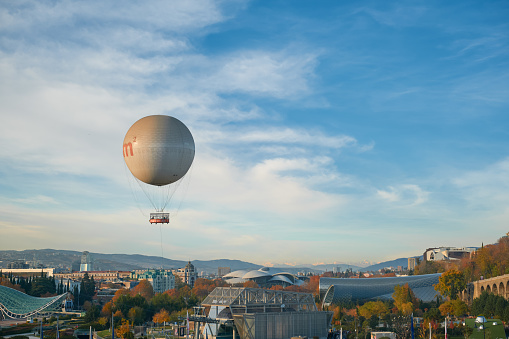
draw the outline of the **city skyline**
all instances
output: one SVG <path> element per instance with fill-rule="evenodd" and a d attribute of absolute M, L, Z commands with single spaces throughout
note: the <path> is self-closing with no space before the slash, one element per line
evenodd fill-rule
<path fill-rule="evenodd" d="M 213 1 L 200 0 L 181 2 L 149 1 L 139 3 L 108 4 L 100 1 L 43 3 L 32 1 L 0 3 L 0 250 L 15 250 L 51 248 L 108 253 L 142 254 L 179 260 L 238 259 L 261 265 L 376 262 L 417 255 L 430 247 L 478 247 L 495 242 L 506 233 L 509 219 L 509 139 L 507 134 L 509 99 L 509 4 L 502 2 L 449 2 L 431 1 L 392 3 L 366 1 L 355 3 L 321 2 L 319 6 L 307 2 Z M 149 225 L 148 214 L 153 211 L 124 164 L 121 151 L 123 139 L 130 126 L 141 117 L 157 114 L 173 115 L 187 125 L 194 137 L 196 148 L 194 163 L 171 199 L 169 226 Z"/>

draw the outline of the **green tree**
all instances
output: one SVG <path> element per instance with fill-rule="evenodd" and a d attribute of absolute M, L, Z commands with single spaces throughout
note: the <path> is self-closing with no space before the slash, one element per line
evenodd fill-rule
<path fill-rule="evenodd" d="M 144 318 L 145 310 L 138 306 L 135 306 L 129 310 L 128 315 L 129 321 L 130 319 L 133 324 L 140 324 L 143 322 Z"/>
<path fill-rule="evenodd" d="M 100 308 L 95 305 L 91 305 L 89 309 L 86 313 L 84 319 L 86 323 L 91 323 L 97 320 L 100 316 Z"/>
<path fill-rule="evenodd" d="M 54 280 L 43 275 L 34 279 L 31 284 L 31 288 L 30 289 L 29 294 L 33 296 L 39 297 L 43 295 L 50 294 L 54 294 L 56 293 L 56 289 L 55 285 Z"/>
<path fill-rule="evenodd" d="M 434 286 L 435 290 L 444 296 L 446 296 L 453 300 L 457 298 L 459 292 L 463 291 L 466 287 L 466 283 L 465 278 L 463 273 L 454 268 L 450 269 L 441 275 L 439 279 L 439 283 Z"/>
<path fill-rule="evenodd" d="M 87 272 L 85 272 L 84 276 L 81 282 L 80 287 L 79 305 L 83 305 L 86 301 L 92 301 L 92 299 L 95 294 L 95 282 L 93 276 L 91 277 L 90 278 Z"/>

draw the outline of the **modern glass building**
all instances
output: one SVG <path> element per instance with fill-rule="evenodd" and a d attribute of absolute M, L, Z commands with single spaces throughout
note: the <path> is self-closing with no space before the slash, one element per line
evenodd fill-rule
<path fill-rule="evenodd" d="M 384 299 L 392 299 L 395 286 L 408 284 L 414 293 L 416 297 L 426 302 L 434 300 L 439 293 L 434 289 L 434 285 L 438 283 L 441 273 L 435 274 L 419 275 L 381 278 L 320 278 L 319 288 L 320 292 L 320 296 L 323 301 L 324 305 L 328 305 L 343 301 L 355 300 Z"/>
<path fill-rule="evenodd" d="M 45 298 L 40 298 L 31 296 L 11 288 L 0 285 L 0 311 L 3 315 L 5 317 L 17 319 L 29 317 L 38 314 L 50 313 L 57 310 L 61 310 L 63 300 L 67 297 L 67 293 L 58 296 Z"/>

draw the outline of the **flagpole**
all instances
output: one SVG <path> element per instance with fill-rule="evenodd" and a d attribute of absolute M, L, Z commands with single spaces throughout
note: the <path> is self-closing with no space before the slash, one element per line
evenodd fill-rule
<path fill-rule="evenodd" d="M 60 339 L 59 336 L 59 317 L 57 314 L 57 318 L 56 333 L 56 339 Z"/>
<path fill-rule="evenodd" d="M 447 339 L 448 338 L 447 333 L 447 317 L 445 317 L 445 339 Z"/>
<path fill-rule="evenodd" d="M 411 315 L 411 339 L 414 339 L 414 327 L 413 312 Z"/>
<path fill-rule="evenodd" d="M 187 327 L 186 335 L 186 339 L 189 339 L 189 318 L 188 311 L 186 311 Z"/>
<path fill-rule="evenodd" d="M 114 320 L 113 313 L 112 311 L 111 324 L 111 331 L 112 335 L 111 339 L 115 339 L 114 328 Z"/>

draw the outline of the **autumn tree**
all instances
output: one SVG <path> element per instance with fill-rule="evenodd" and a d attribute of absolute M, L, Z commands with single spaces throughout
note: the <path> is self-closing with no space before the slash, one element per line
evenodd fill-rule
<path fill-rule="evenodd" d="M 217 280 L 212 280 L 200 278 L 198 278 L 195 282 L 194 286 L 192 289 L 192 294 L 201 298 L 204 298 L 214 290 L 217 285 Z"/>
<path fill-rule="evenodd" d="M 112 299 L 113 304 L 114 303 L 122 296 L 130 296 L 130 291 L 127 289 L 120 289 L 116 291 Z"/>
<path fill-rule="evenodd" d="M 124 316 L 121 310 L 118 310 L 113 314 L 114 322 L 117 323 L 123 319 L 124 319 Z"/>
<path fill-rule="evenodd" d="M 121 326 L 116 330 L 116 334 L 122 338 L 125 339 L 129 339 L 133 336 L 131 331 L 129 321 L 123 318 Z"/>
<path fill-rule="evenodd" d="M 111 315 L 113 311 L 113 303 L 112 301 L 108 301 L 103 307 L 101 311 L 101 315 L 104 315 L 102 316 L 107 317 L 111 316 Z"/>
<path fill-rule="evenodd" d="M 435 285 L 434 289 L 444 296 L 446 296 L 453 300 L 457 298 L 459 292 L 463 291 L 466 287 L 465 277 L 464 277 L 463 273 L 453 268 L 442 274 L 439 278 L 439 283 Z"/>
<path fill-rule="evenodd" d="M 0 285 L 14 289 L 19 291 L 25 293 L 25 291 L 20 285 L 11 283 L 9 279 L 4 277 L 0 277 Z"/>
<path fill-rule="evenodd" d="M 153 287 L 149 281 L 145 279 L 139 282 L 133 289 L 131 293 L 132 297 L 139 294 L 140 295 L 148 301 L 154 296 L 154 292 Z"/>
<path fill-rule="evenodd" d="M 373 316 L 380 317 L 382 317 L 389 313 L 389 310 L 388 305 L 381 301 L 369 301 L 371 302 L 367 302 L 363 305 L 358 307 L 358 314 L 363 317 L 367 319 L 369 319 Z"/>
<path fill-rule="evenodd" d="M 270 287 L 270 290 L 280 291 L 284 290 L 283 286 L 281 285 L 274 285 Z"/>
<path fill-rule="evenodd" d="M 400 285 L 395 286 L 393 295 L 394 303 L 399 312 L 405 315 L 410 315 L 415 308 L 418 303 L 418 299 L 415 296 L 408 283 L 402 286 Z"/>
<path fill-rule="evenodd" d="M 335 306 L 333 310 L 332 309 L 333 313 L 332 321 L 334 325 L 339 326 L 341 323 L 341 319 L 342 313 L 341 306 L 337 305 L 339 306 Z"/>
<path fill-rule="evenodd" d="M 170 320 L 170 316 L 168 312 L 164 309 L 162 309 L 162 310 L 154 315 L 152 321 L 158 324 L 160 323 L 169 322 Z"/>
<path fill-rule="evenodd" d="M 100 317 L 98 321 L 99 324 L 104 327 L 108 324 L 109 320 L 109 318 L 105 317 Z"/>
<path fill-rule="evenodd" d="M 462 301 L 458 299 L 454 299 L 456 300 L 450 300 L 443 303 L 439 306 L 440 314 L 441 312 L 442 316 L 452 315 L 456 317 L 460 317 L 468 313 L 468 308 L 466 304 Z"/>
<path fill-rule="evenodd" d="M 312 293 L 314 296 L 319 295 L 319 286 L 320 276 L 318 275 L 313 275 L 315 276 L 311 276 L 307 282 L 302 286 L 303 292 Z"/>
<path fill-rule="evenodd" d="M 255 282 L 251 280 L 249 280 L 243 283 L 243 287 L 250 288 L 259 288 L 259 285 Z"/>

